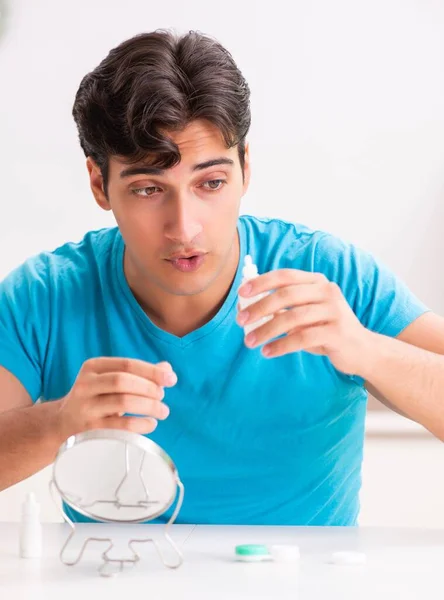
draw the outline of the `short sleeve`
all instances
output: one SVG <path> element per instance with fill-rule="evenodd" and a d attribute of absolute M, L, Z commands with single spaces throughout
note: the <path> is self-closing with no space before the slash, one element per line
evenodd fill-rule
<path fill-rule="evenodd" d="M 312 270 L 323 273 L 329 280 L 338 284 L 349 304 L 360 321 L 365 327 L 377 333 L 396 338 L 410 323 L 429 310 L 409 289 L 403 281 L 392 273 L 386 266 L 380 263 L 370 254 L 329 234 L 322 234 L 319 238 L 316 245 Z"/>
<path fill-rule="evenodd" d="M 48 338 L 49 324 L 49 291 L 47 285 L 47 272 L 45 260 L 41 257 L 37 257 L 28 261 L 10 273 L 0 284 L 0 365 L 15 375 L 29 393 L 33 402 L 38 400 L 42 392 L 42 375 Z"/>

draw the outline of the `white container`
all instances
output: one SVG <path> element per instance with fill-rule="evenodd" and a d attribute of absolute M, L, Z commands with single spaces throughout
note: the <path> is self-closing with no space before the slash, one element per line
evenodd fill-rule
<path fill-rule="evenodd" d="M 300 550 L 297 545 L 283 544 L 279 544 L 277 545 L 272 545 L 270 549 L 270 553 L 274 561 L 278 562 L 287 563 L 292 563 L 299 566 L 300 558 Z"/>
<path fill-rule="evenodd" d="M 34 492 L 29 492 L 22 506 L 22 511 L 19 536 L 20 556 L 23 558 L 40 558 L 42 554 L 42 526 L 40 520 L 40 506 L 37 501 Z"/>
<path fill-rule="evenodd" d="M 244 261 L 242 285 L 258 276 L 258 270 L 256 265 L 254 264 L 250 255 L 246 255 Z M 247 297 L 239 296 L 239 306 L 241 310 L 243 310 L 267 296 L 271 292 L 264 292 L 255 296 L 246 298 Z M 267 316 L 253 323 L 247 324 L 244 329 L 246 335 L 267 322 L 273 318 L 273 316 Z"/>

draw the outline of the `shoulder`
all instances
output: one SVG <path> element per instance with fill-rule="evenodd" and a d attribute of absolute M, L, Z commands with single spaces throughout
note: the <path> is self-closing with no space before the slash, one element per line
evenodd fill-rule
<path fill-rule="evenodd" d="M 246 234 L 247 251 L 252 254 L 260 272 L 283 268 L 291 268 L 324 274 L 328 279 L 335 282 L 344 289 L 348 286 L 354 286 L 357 280 L 364 285 L 378 275 L 378 273 L 387 271 L 385 265 L 376 259 L 369 253 L 352 243 L 324 230 L 312 229 L 302 224 L 289 222 L 279 219 L 267 219 L 248 216 L 241 216 L 241 222 Z"/>
<path fill-rule="evenodd" d="M 324 231 L 312 229 L 303 224 L 290 222 L 279 219 L 260 218 L 247 215 L 240 218 L 246 237 L 247 251 L 251 253 L 256 263 L 262 272 L 279 268 L 294 268 L 314 271 L 320 267 L 318 263 L 347 250 L 347 245 L 338 238 Z"/>
<path fill-rule="evenodd" d="M 0 297 L 8 297 L 12 300 L 18 296 L 26 297 L 30 302 L 35 295 L 40 296 L 51 287 L 57 287 L 58 283 L 62 281 L 66 283 L 68 279 L 81 279 L 93 271 L 99 263 L 108 259 L 112 247 L 117 236 L 117 228 L 107 229 L 89 232 L 79 241 L 67 243 L 51 251 L 44 251 L 30 258 L 10 272 L 0 284 Z"/>
<path fill-rule="evenodd" d="M 250 215 L 241 215 L 240 220 L 248 235 L 252 237 L 261 237 L 265 235 L 272 241 L 281 241 L 287 238 L 291 242 L 298 240 L 308 240 L 317 234 L 322 233 L 311 229 L 304 225 L 275 218 L 258 217 Z"/>
<path fill-rule="evenodd" d="M 63 273 L 72 269 L 77 269 L 94 263 L 96 264 L 107 260 L 110 256 L 114 244 L 119 235 L 118 228 L 107 228 L 94 231 L 88 232 L 79 242 L 68 242 L 61 246 L 50 252 L 44 253 L 39 256 L 45 256 L 50 269 L 59 272 Z"/>

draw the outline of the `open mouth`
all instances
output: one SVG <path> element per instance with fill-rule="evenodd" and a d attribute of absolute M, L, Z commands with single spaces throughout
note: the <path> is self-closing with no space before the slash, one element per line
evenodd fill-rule
<path fill-rule="evenodd" d="M 205 254 L 200 254 L 187 257 L 180 257 L 169 260 L 170 264 L 176 269 L 182 272 L 194 272 L 201 267 L 205 259 Z"/>

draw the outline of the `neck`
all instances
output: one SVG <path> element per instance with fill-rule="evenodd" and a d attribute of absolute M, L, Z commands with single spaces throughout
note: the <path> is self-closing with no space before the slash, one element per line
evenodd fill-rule
<path fill-rule="evenodd" d="M 160 328 L 179 337 L 182 337 L 206 324 L 215 316 L 223 304 L 230 290 L 234 280 L 239 262 L 240 250 L 238 235 L 237 234 L 230 250 L 230 254 L 221 272 L 208 288 L 197 294 L 190 296 L 180 296 L 169 293 L 136 274 L 128 263 L 126 252 L 124 258 L 124 271 L 130 288 L 141 307 L 151 320 Z"/>

